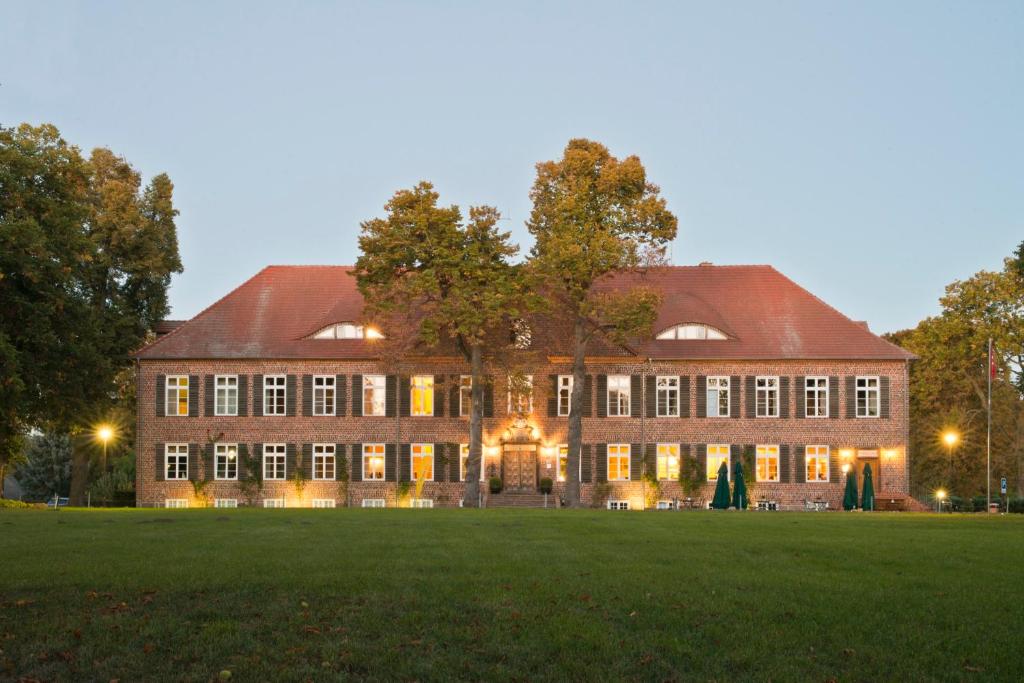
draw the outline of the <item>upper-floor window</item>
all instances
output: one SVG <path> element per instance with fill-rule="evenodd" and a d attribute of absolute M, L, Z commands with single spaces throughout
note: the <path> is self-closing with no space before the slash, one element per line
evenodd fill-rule
<path fill-rule="evenodd" d="M 657 443 L 656 460 L 657 478 L 660 480 L 678 480 L 680 471 L 680 445 L 677 443 Z"/>
<path fill-rule="evenodd" d="M 571 408 L 571 401 L 573 386 L 573 375 L 559 375 L 557 379 L 557 384 L 558 388 L 557 395 L 557 412 L 558 416 L 568 416 Z"/>
<path fill-rule="evenodd" d="M 608 481 L 626 481 L 630 479 L 630 452 L 631 448 L 630 444 L 608 444 L 607 449 L 607 461 Z"/>
<path fill-rule="evenodd" d="M 430 416 L 434 415 L 434 379 L 433 375 L 415 375 L 411 377 L 411 416 Z"/>
<path fill-rule="evenodd" d="M 710 444 L 707 446 L 706 461 L 706 473 L 707 481 L 712 482 L 717 481 L 719 469 L 723 463 L 726 465 L 726 471 L 727 479 L 731 479 L 731 468 L 730 445 L 726 444 Z"/>
<path fill-rule="evenodd" d="M 532 414 L 533 410 L 532 395 L 532 391 L 533 375 L 509 376 L 508 409 L 509 414 L 526 415 Z"/>
<path fill-rule="evenodd" d="M 805 458 L 806 478 L 806 482 L 828 482 L 830 478 L 829 457 L 829 447 L 826 445 L 808 445 L 806 448 Z"/>
<path fill-rule="evenodd" d="M 350 322 L 343 322 L 330 325 L 320 330 L 313 335 L 313 339 L 359 339 L 363 338 L 372 339 L 379 339 L 384 337 L 377 329 L 370 327 L 366 327 Z"/>
<path fill-rule="evenodd" d="M 608 405 L 607 414 L 610 416 L 626 416 L 630 415 L 630 406 L 631 396 L 630 377 L 627 375 L 609 375 L 607 379 L 608 386 L 607 393 L 607 399 Z"/>
<path fill-rule="evenodd" d="M 727 376 L 711 376 L 707 378 L 707 413 L 708 417 L 729 417 L 730 405 L 730 378 Z"/>
<path fill-rule="evenodd" d="M 215 415 L 220 416 L 236 416 L 238 413 L 238 379 L 237 375 L 217 375 L 215 378 L 215 396 L 214 407 Z"/>
<path fill-rule="evenodd" d="M 434 472 L 434 448 L 433 444 L 411 444 L 411 474 L 413 481 L 432 481 Z"/>
<path fill-rule="evenodd" d="M 858 418 L 867 417 L 879 417 L 879 378 L 876 376 L 868 377 L 856 377 L 856 415 Z"/>
<path fill-rule="evenodd" d="M 171 416 L 187 416 L 189 413 L 189 379 L 187 375 L 167 375 L 165 387 L 166 395 L 166 415 Z"/>
<path fill-rule="evenodd" d="M 286 477 L 286 444 L 263 444 L 263 477 L 265 481 L 276 480 L 284 480 Z"/>
<path fill-rule="evenodd" d="M 188 479 L 188 455 L 189 449 L 188 444 L 182 443 L 177 444 L 165 444 L 165 480 L 184 480 Z"/>
<path fill-rule="evenodd" d="M 336 379 L 335 375 L 313 376 L 313 414 L 317 416 L 331 416 L 335 414 Z"/>
<path fill-rule="evenodd" d="M 215 474 L 214 478 L 217 480 L 237 480 L 238 476 L 238 465 L 237 444 L 225 444 L 219 443 L 215 445 Z"/>
<path fill-rule="evenodd" d="M 806 377 L 804 390 L 805 394 L 805 413 L 807 417 L 828 417 L 828 377 Z"/>
<path fill-rule="evenodd" d="M 761 482 L 780 482 L 780 466 L 779 445 L 758 445 L 756 448 L 756 481 Z"/>
<path fill-rule="evenodd" d="M 471 414 L 472 388 L 472 376 L 468 375 L 461 375 L 459 379 L 459 416 L 466 417 Z"/>
<path fill-rule="evenodd" d="M 697 323 L 686 323 L 672 326 L 658 333 L 656 338 L 660 340 L 672 339 L 685 340 L 724 340 L 728 338 L 722 331 L 709 325 Z"/>
<path fill-rule="evenodd" d="M 678 417 L 680 405 L 679 398 L 679 376 L 658 376 L 656 380 L 656 391 L 657 417 Z"/>
<path fill-rule="evenodd" d="M 365 416 L 385 416 L 386 406 L 386 379 L 384 375 L 363 375 L 362 400 L 362 414 Z"/>
<path fill-rule="evenodd" d="M 286 415 L 286 404 L 287 384 L 285 375 L 265 375 L 263 381 L 264 400 L 263 411 L 263 415 Z"/>
<path fill-rule="evenodd" d="M 385 478 L 385 445 L 382 443 L 368 443 L 362 445 L 362 479 L 365 481 L 383 481 Z"/>
<path fill-rule="evenodd" d="M 756 417 L 779 417 L 779 377 L 756 377 Z"/>
<path fill-rule="evenodd" d="M 336 448 L 335 444 L 313 444 L 313 479 L 320 480 L 334 480 L 336 471 Z"/>

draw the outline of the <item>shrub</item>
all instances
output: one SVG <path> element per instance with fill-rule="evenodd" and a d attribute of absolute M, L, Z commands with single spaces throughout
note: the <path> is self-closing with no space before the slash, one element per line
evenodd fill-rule
<path fill-rule="evenodd" d="M 0 498 L 0 509 L 27 509 L 39 507 L 39 506 L 27 503 L 22 501 L 4 498 Z M 40 506 L 45 509 L 45 503 Z"/>
<path fill-rule="evenodd" d="M 974 496 L 971 500 L 971 507 L 974 512 L 986 512 L 987 500 L 985 496 L 979 496 Z"/>
<path fill-rule="evenodd" d="M 553 482 L 551 478 L 545 478 L 540 479 L 539 487 L 542 494 L 550 494 L 553 489 Z"/>
<path fill-rule="evenodd" d="M 493 476 L 489 478 L 489 491 L 493 494 L 497 494 L 501 492 L 502 488 L 502 481 L 500 477 L 495 477 Z"/>
<path fill-rule="evenodd" d="M 951 510 L 955 512 L 964 512 L 969 511 L 965 506 L 964 499 L 960 496 L 950 495 L 948 499 L 949 505 Z"/>
<path fill-rule="evenodd" d="M 1024 497 L 1019 497 L 1008 500 L 1008 512 L 1013 513 L 1024 513 Z"/>

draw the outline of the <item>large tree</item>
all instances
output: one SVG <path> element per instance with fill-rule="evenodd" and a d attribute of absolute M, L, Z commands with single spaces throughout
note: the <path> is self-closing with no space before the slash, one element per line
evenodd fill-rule
<path fill-rule="evenodd" d="M 463 506 L 476 507 L 478 500 L 482 448 L 483 401 L 487 359 L 510 342 L 509 330 L 521 313 L 526 299 L 519 269 L 508 261 L 518 250 L 508 242 L 509 234 L 496 229 L 499 213 L 490 206 L 472 207 L 466 222 L 457 206 L 438 207 L 438 194 L 429 182 L 422 182 L 411 189 L 398 191 L 385 206 L 386 216 L 362 222 L 359 243 L 362 252 L 354 267 L 358 286 L 367 303 L 366 315 L 383 321 L 395 333 L 386 336 L 393 340 L 404 336 L 402 327 L 419 331 L 413 338 L 428 349 L 452 341 L 469 365 L 472 379 L 469 450 Z"/>
<path fill-rule="evenodd" d="M 567 505 L 579 506 L 579 460 L 582 441 L 582 414 L 586 351 L 594 335 L 607 335 L 616 342 L 648 332 L 655 318 L 660 294 L 641 285 L 616 294 L 600 289 L 601 280 L 612 275 L 632 271 L 643 265 L 663 260 L 665 246 L 676 236 L 677 218 L 668 210 L 657 186 L 647 181 L 645 168 L 635 155 L 617 160 L 603 144 L 576 138 L 568 143 L 561 160 L 538 163 L 537 174 L 530 195 L 534 205 L 527 226 L 535 240 L 530 259 L 530 270 L 539 278 L 550 301 L 572 323 L 573 382 L 568 429 Z"/>
<path fill-rule="evenodd" d="M 181 272 L 174 219 L 173 186 L 167 175 L 157 175 L 143 189 L 141 175 L 126 161 L 106 149 L 95 149 L 87 159 L 74 145 L 69 145 L 51 124 L 34 127 L 24 123 L 16 128 L 0 128 L 0 404 L 0 470 L 19 436 L 31 427 L 82 435 L 97 420 L 106 419 L 118 396 L 116 376 L 130 365 L 130 353 L 141 345 L 151 327 L 168 313 L 167 291 L 172 273 Z M 72 496 L 78 503 L 86 483 L 89 441 L 81 437 L 74 439 L 76 454 Z"/>

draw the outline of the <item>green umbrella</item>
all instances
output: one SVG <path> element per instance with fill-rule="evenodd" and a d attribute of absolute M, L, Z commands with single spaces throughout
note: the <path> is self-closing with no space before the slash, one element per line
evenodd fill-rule
<path fill-rule="evenodd" d="M 730 504 L 730 497 L 728 477 L 728 469 L 726 463 L 723 461 L 718 471 L 716 487 L 714 497 L 712 501 L 712 508 L 717 509 L 727 509 Z"/>
<path fill-rule="evenodd" d="M 872 511 L 874 510 L 875 497 L 872 480 L 870 464 L 869 463 L 864 466 L 864 477 L 863 490 L 861 498 L 861 507 L 863 510 Z"/>
<path fill-rule="evenodd" d="M 856 508 L 858 497 L 857 492 L 856 473 L 852 466 L 850 470 L 847 474 L 843 502 L 843 510 L 852 510 Z"/>
<path fill-rule="evenodd" d="M 733 479 L 734 483 L 732 505 L 737 509 L 746 509 L 748 506 L 748 497 L 743 475 L 743 469 L 741 460 L 737 460 L 734 467 L 734 475 Z"/>

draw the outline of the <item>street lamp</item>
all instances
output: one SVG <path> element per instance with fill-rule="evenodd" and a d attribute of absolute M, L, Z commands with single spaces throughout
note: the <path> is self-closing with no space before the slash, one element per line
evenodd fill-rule
<path fill-rule="evenodd" d="M 949 464 L 948 473 L 948 480 L 951 485 L 953 482 L 953 450 L 959 439 L 959 435 L 956 431 L 948 430 L 943 434 L 942 439 L 947 447 Z"/>
<path fill-rule="evenodd" d="M 103 446 L 102 471 L 106 473 L 107 461 L 107 447 L 109 442 L 115 435 L 114 429 L 109 425 L 104 425 L 97 426 L 96 433 L 96 437 L 102 442 Z"/>
<path fill-rule="evenodd" d="M 941 508 L 942 502 L 946 497 L 946 493 L 944 489 L 940 489 L 936 491 L 935 496 L 937 500 L 937 512 L 941 512 Z"/>

